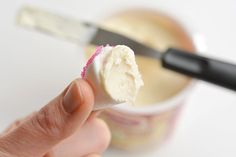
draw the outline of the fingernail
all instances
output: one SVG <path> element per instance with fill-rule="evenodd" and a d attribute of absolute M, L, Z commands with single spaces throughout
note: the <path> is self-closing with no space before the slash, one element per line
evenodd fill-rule
<path fill-rule="evenodd" d="M 75 81 L 73 81 L 69 87 L 63 99 L 63 105 L 66 112 L 71 113 L 75 111 L 80 105 L 82 102 L 82 93 L 80 89 L 79 83 Z"/>

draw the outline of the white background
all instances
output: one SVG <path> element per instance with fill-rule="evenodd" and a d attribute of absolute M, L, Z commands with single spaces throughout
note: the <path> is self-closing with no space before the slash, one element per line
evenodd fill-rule
<path fill-rule="evenodd" d="M 54 10 L 54 11 L 90 21 L 96 21 L 103 17 L 107 16 L 116 11 L 125 8 L 141 7 L 152 8 L 167 11 L 179 18 L 188 27 L 203 34 L 207 43 L 208 51 L 204 54 L 236 63 L 236 1 L 232 0 L 149 0 L 138 1 L 130 0 L 101 0 L 97 1 L 87 0 L 43 0 L 39 1 L 29 0 L 2 0 L 0 3 L 0 103 L 0 130 L 4 129 L 7 125 L 15 119 L 23 116 L 39 108 L 45 104 L 58 93 L 73 79 L 79 76 L 81 65 L 82 67 L 82 49 L 73 44 L 31 31 L 25 30 L 16 26 L 15 21 L 16 11 L 24 4 L 32 4 Z M 187 101 L 177 129 L 172 139 L 157 151 L 135 154 L 133 156 L 189 157 L 208 157 L 212 156 L 217 157 L 236 157 L 236 93 L 205 83 L 199 82 L 194 89 Z M 132 156 L 131 154 L 126 154 L 112 150 L 108 150 L 103 156 Z"/>

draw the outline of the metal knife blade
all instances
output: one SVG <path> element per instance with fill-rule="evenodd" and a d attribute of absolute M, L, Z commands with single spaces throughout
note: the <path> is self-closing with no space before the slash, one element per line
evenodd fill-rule
<path fill-rule="evenodd" d="M 130 47 L 137 55 L 141 55 L 149 57 L 157 58 L 161 58 L 162 54 L 156 50 L 136 41 L 125 36 L 117 33 L 106 30 L 95 25 L 91 23 L 83 22 L 70 18 L 63 16 L 57 15 L 44 10 L 33 7 L 24 7 L 19 11 L 17 19 L 17 23 L 22 26 L 40 31 L 45 33 L 64 38 L 82 45 L 92 44 L 97 45 L 126 45 Z"/>

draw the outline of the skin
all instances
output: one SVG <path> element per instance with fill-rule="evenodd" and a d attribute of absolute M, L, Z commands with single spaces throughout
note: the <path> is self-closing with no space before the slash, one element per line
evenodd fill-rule
<path fill-rule="evenodd" d="M 110 140 L 110 133 L 106 124 L 101 120 L 96 117 L 99 112 L 92 112 L 94 101 L 94 95 L 91 87 L 85 80 L 77 79 L 72 82 L 62 93 L 51 101 L 39 111 L 34 113 L 23 119 L 17 121 L 8 128 L 4 133 L 0 135 L 0 156 L 3 157 L 99 157 L 102 152 L 108 147 Z"/>

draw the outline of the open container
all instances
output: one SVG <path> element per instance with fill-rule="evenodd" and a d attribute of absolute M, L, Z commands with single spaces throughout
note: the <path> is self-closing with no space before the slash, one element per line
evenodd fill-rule
<path fill-rule="evenodd" d="M 155 59 L 136 56 L 138 66 L 144 80 L 144 85 L 137 97 L 136 105 L 133 106 L 129 104 L 118 105 L 107 110 L 101 114 L 101 118 L 105 120 L 111 130 L 112 136 L 111 145 L 117 148 L 128 150 L 136 150 L 141 148 L 143 149 L 151 146 L 152 145 L 160 145 L 171 135 L 174 130 L 180 111 L 184 104 L 184 101 L 190 92 L 194 83 L 194 81 L 190 78 L 162 68 L 160 62 Z M 142 9 L 134 9 L 121 12 L 113 15 L 103 20 L 100 24 L 103 27 L 109 30 L 120 33 L 133 39 L 152 47 L 163 51 L 169 47 L 174 47 L 193 52 L 201 51 L 206 46 L 201 43 L 196 43 L 202 41 L 194 39 L 196 37 L 194 33 L 184 27 L 174 19 L 164 13 Z M 95 50 L 91 45 L 86 48 L 86 56 L 88 57 Z M 199 45 L 204 47 L 199 47 Z"/>

